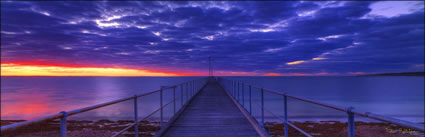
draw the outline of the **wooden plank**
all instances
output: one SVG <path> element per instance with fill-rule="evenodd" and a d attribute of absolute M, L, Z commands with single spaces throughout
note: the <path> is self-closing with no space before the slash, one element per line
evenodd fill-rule
<path fill-rule="evenodd" d="M 229 91 L 228 91 L 224 88 L 223 88 L 226 92 L 227 94 L 234 103 L 242 113 L 245 117 L 250 123 L 261 137 L 272 137 L 266 132 L 268 131 L 265 131 L 255 119 L 255 118 L 251 116 L 247 110 L 245 109 L 244 108 L 241 104 L 239 104 L 237 100 L 234 99 L 236 98 L 232 98 Z"/>
<path fill-rule="evenodd" d="M 242 113 L 227 94 L 222 87 L 220 87 L 216 81 L 209 81 L 207 85 L 195 96 L 179 116 L 170 125 L 163 135 L 167 137 L 204 137 L 209 136 L 220 137 L 224 136 L 233 137 L 256 137 L 260 136 L 255 129 L 248 120 Z"/>

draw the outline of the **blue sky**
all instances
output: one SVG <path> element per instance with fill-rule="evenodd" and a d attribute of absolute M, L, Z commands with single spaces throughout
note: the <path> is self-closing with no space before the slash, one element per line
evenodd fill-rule
<path fill-rule="evenodd" d="M 209 1 L 203 2 L 198 1 L 186 2 L 149 1 L 143 2 L 136 1 L 120 2 L 116 1 L 108 2 L 101 1 L 87 2 L 19 2 L 1 1 L 1 62 L 53 62 L 57 64 L 87 65 L 109 67 L 116 66 L 142 68 L 148 70 L 160 70 L 189 73 L 205 74 L 208 69 L 208 56 L 212 56 L 215 70 L 217 75 L 291 75 L 296 74 L 319 75 L 344 75 L 368 73 L 424 71 L 424 2 L 418 1 L 345 2 L 301 1 L 277 2 L 273 1 L 261 2 Z"/>

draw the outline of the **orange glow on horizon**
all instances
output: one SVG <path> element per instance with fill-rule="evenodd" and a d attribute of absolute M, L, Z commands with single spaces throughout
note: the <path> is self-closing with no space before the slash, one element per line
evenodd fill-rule
<path fill-rule="evenodd" d="M 118 76 L 204 76 L 207 74 L 201 70 L 185 70 L 173 69 L 173 71 L 168 71 L 164 69 L 144 69 L 140 68 L 118 67 L 107 67 L 88 65 L 62 64 L 49 63 L 31 62 L 8 62 L 1 64 L 1 76 L 113 76 L 111 77 Z M 327 76 L 350 75 L 357 75 L 366 74 L 363 72 L 334 73 L 323 72 L 317 73 L 269 73 L 251 72 L 219 71 L 215 71 L 214 74 L 216 76 Z M 294 64 L 299 64 L 305 62 L 303 61 L 288 62 Z"/>
<path fill-rule="evenodd" d="M 218 71 L 214 72 L 214 75 L 217 76 L 257 76 L 261 75 L 261 74 L 253 72 L 243 72 L 227 71 Z"/>
<path fill-rule="evenodd" d="M 31 63 L 26 62 L 22 63 L 7 63 L 1 64 L 1 76 L 183 76 L 188 74 L 181 73 L 163 72 L 136 68 L 114 67 L 99 67 L 89 66 L 67 65 L 60 64 L 38 63 Z"/>
<path fill-rule="evenodd" d="M 264 76 L 280 76 L 280 74 L 278 73 L 266 73 L 268 74 L 264 74 Z"/>

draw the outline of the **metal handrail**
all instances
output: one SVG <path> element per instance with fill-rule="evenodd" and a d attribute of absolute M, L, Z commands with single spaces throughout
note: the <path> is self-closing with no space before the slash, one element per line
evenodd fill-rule
<path fill-rule="evenodd" d="M 308 137 L 313 137 L 313 136 L 304 131 L 291 123 L 292 122 L 286 121 L 277 115 L 275 114 L 271 111 L 267 109 L 263 109 L 266 111 L 271 114 L 275 117 L 283 121 L 284 121 L 285 124 L 287 124 L 295 129 L 301 133 Z"/>
<path fill-rule="evenodd" d="M 137 95 L 125 98 L 115 100 L 103 103 L 90 106 L 69 111 L 63 111 L 59 113 L 43 117 L 30 120 L 4 126 L 1 127 L 1 133 L 4 134 L 11 131 L 27 126 L 43 122 L 57 119 L 61 119 L 60 123 L 61 122 L 60 126 L 61 132 L 60 130 L 61 137 L 65 137 L 66 135 L 66 117 L 67 117 L 88 111 L 96 109 L 126 101 L 134 99 L 135 101 L 135 106 L 138 106 L 137 105 L 137 98 L 153 94 L 159 92 L 161 92 L 161 101 L 162 99 L 162 91 L 168 89 L 174 88 L 174 89 L 178 86 L 182 86 L 185 84 L 188 86 L 187 84 L 190 83 L 191 92 L 196 92 L 193 90 L 199 90 L 206 82 L 201 80 L 205 80 L 208 78 L 201 78 L 199 79 L 192 80 L 171 86 L 157 90 Z M 137 108 L 135 107 L 135 114 L 137 114 Z M 162 109 L 163 105 L 161 105 L 160 109 Z M 190 87 L 185 87 L 188 89 Z M 175 103 L 175 100 L 172 101 Z M 138 136 L 138 134 L 135 135 Z"/>
<path fill-rule="evenodd" d="M 138 123 L 140 123 L 142 121 L 147 119 L 153 115 L 161 110 L 161 108 L 163 108 L 174 102 L 176 100 L 173 100 L 169 102 L 163 106 L 152 112 L 146 116 L 141 120 L 137 122 Z M 110 137 L 115 137 L 119 135 L 120 135 L 126 131 L 130 128 L 136 125 L 136 123 L 135 123 L 133 123 L 131 124 L 125 128 L 121 130 Z"/>
<path fill-rule="evenodd" d="M 7 132 L 11 130 L 14 130 L 21 127 L 38 123 L 56 119 L 63 118 L 64 115 L 66 115 L 62 112 L 60 113 L 59 113 L 43 117 L 17 123 L 9 125 L 3 126 L 1 128 L 1 132 L 3 133 Z M 118 103 L 132 99 L 136 98 L 133 96 L 134 97 L 123 98 L 125 99 L 120 99 L 108 102 L 95 105 L 83 108 L 72 110 L 68 112 L 67 116 L 69 116 L 84 112 L 95 109 L 110 105 Z"/>
<path fill-rule="evenodd" d="M 363 117 L 367 117 L 373 119 L 398 125 L 404 127 L 414 129 L 419 131 L 424 132 L 425 128 L 424 125 L 419 124 L 406 121 L 398 119 L 386 117 L 381 115 L 373 114 L 369 112 L 363 112 L 353 111 L 353 107 L 344 108 L 333 105 L 323 103 L 291 95 L 286 94 L 271 90 L 262 88 L 263 87 L 258 87 L 248 83 L 237 80 L 232 80 L 224 78 L 219 78 L 221 79 L 229 81 L 231 85 L 233 97 L 239 100 L 240 96 L 239 93 L 240 89 L 239 86 L 240 84 L 245 85 L 251 87 L 249 88 L 250 96 L 251 96 L 251 88 L 261 89 L 262 102 L 264 101 L 263 92 L 267 92 L 282 96 L 284 97 L 285 105 L 285 117 L 287 117 L 286 106 L 287 101 L 287 97 L 298 100 L 330 108 L 341 111 L 345 112 L 348 114 L 349 134 L 350 137 L 354 137 L 354 115 L 358 115 Z M 263 107 L 264 103 L 262 103 L 262 121 L 264 127 L 264 111 Z M 284 123 L 286 124 L 290 124 L 291 123 L 285 121 Z M 288 133 L 287 132 L 287 128 L 285 128 L 285 133 Z M 251 111 L 251 103 L 250 104 L 250 113 Z M 243 99 L 242 103 L 243 101 L 244 103 L 244 97 Z M 251 97 L 250 97 L 250 101 L 251 101 Z M 242 91 L 243 93 L 243 88 Z M 286 134 L 284 135 L 287 136 Z"/>

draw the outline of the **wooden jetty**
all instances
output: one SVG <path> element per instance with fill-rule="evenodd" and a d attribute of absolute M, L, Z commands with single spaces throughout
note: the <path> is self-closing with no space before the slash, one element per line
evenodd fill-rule
<path fill-rule="evenodd" d="M 163 127 L 155 136 L 176 137 L 248 137 L 268 136 L 260 126 L 230 95 L 229 93 L 214 80 L 210 80 L 203 89 L 194 96 L 190 102 L 173 117 L 168 124 Z"/>

